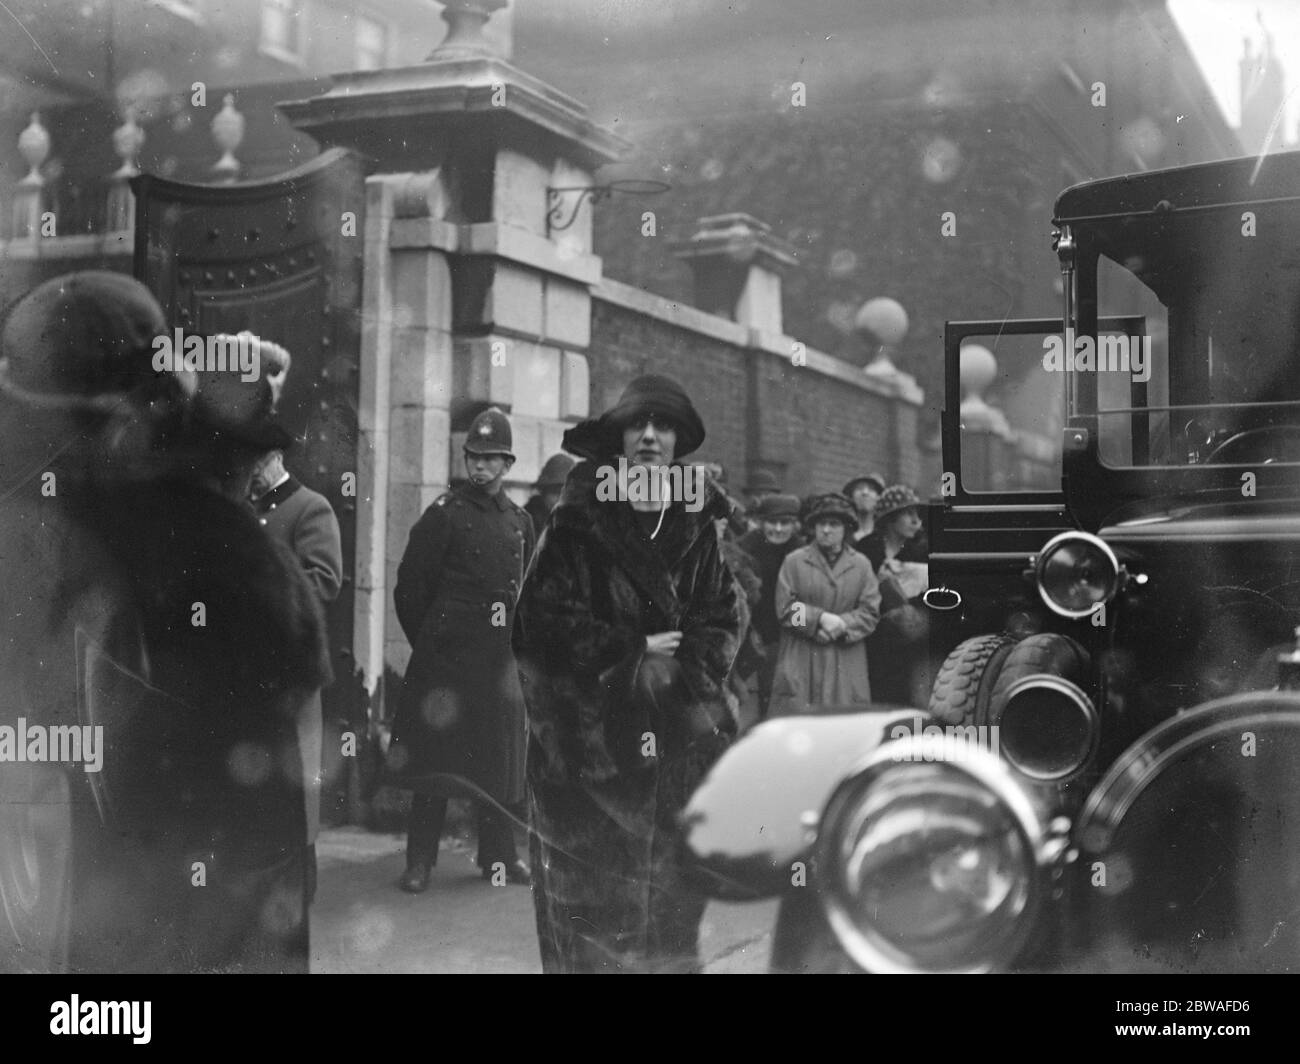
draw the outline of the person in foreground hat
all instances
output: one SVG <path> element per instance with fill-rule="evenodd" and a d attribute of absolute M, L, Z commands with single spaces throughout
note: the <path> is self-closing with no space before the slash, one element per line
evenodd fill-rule
<path fill-rule="evenodd" d="M 300 703 L 330 678 L 320 612 L 296 562 L 267 538 L 236 492 L 272 425 L 267 381 L 197 381 L 190 372 L 154 371 L 152 340 L 166 331 L 163 313 L 145 286 L 123 275 L 89 271 L 56 278 L 32 290 L 12 308 L 0 333 L 0 682 L 11 695 L 0 710 L 0 724 L 103 726 L 102 764 L 92 772 L 75 763 L 1 765 L 0 838 L 28 837 L 28 847 L 0 846 L 0 968 L 34 971 L 306 971 L 307 964 L 303 779 L 294 721 Z"/>
<path fill-rule="evenodd" d="M 402 889 L 416 894 L 427 889 L 431 867 L 436 864 L 449 795 L 474 797 L 478 821 L 478 864 L 483 878 L 496 885 L 529 883 L 529 870 L 517 855 L 511 813 L 524 799 L 524 707 L 510 644 L 511 625 L 524 569 L 535 543 L 532 521 L 504 492 L 504 477 L 514 463 L 511 426 L 503 412 L 493 406 L 478 415 L 469 428 L 463 450 L 468 482 L 437 498 L 413 527 L 397 575 L 394 597 L 398 619 L 413 649 L 401 690 L 388 764 L 396 785 L 413 790 Z"/>
<path fill-rule="evenodd" d="M 558 453 L 553 455 L 545 462 L 533 487 L 536 494 L 529 498 L 523 507 L 533 521 L 536 535 L 540 537 L 549 516 L 559 500 L 566 477 L 575 463 L 574 459 L 562 453 Z"/>
<path fill-rule="evenodd" d="M 778 578 L 775 606 L 783 628 L 770 708 L 773 715 L 807 712 L 812 706 L 867 706 L 872 694 L 862 642 L 874 630 L 879 619 L 880 591 L 868 561 L 845 542 L 856 526 L 855 509 L 845 496 L 835 493 L 821 496 L 810 505 L 805 521 L 814 541 L 792 552 L 783 561 Z"/>
<path fill-rule="evenodd" d="M 775 606 L 779 572 L 786 557 L 804 544 L 798 532 L 800 501 L 797 496 L 777 493 L 765 496 L 759 503 L 756 516 L 760 527 L 741 538 L 739 546 L 754 560 L 760 581 L 760 595 L 753 611 L 752 626 L 764 646 L 763 661 L 759 669 L 759 720 L 766 717 L 771 697 L 781 634 L 781 624 Z"/>
<path fill-rule="evenodd" d="M 586 460 L 574 467 L 525 582 L 515 625 L 514 645 L 529 716 L 528 768 L 535 909 L 545 972 L 679 971 L 697 967 L 698 929 L 706 900 L 687 885 L 679 863 L 677 818 L 689 795 L 737 731 L 737 704 L 726 680 L 740 646 L 745 610 L 735 581 L 721 560 L 714 521 L 727 516 L 728 506 L 703 473 L 687 500 L 682 459 L 698 449 L 706 435 L 700 417 L 679 383 L 651 374 L 633 380 L 613 409 L 566 432 L 564 448 Z M 683 497 L 648 499 L 631 491 L 634 467 L 677 484 Z M 615 467 L 627 475 L 627 498 L 610 498 L 600 488 Z"/>

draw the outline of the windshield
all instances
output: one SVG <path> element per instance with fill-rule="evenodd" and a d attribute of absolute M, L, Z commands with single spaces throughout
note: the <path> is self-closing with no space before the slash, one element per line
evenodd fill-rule
<path fill-rule="evenodd" d="M 1111 219 L 1088 235 L 1096 259 L 1084 258 L 1079 280 L 1081 308 L 1094 288 L 1098 317 L 1132 317 L 1141 320 L 1135 335 L 1098 334 L 1089 359 L 1089 337 L 1077 339 L 1072 413 L 1098 413 L 1099 455 L 1111 467 L 1300 462 L 1300 259 L 1295 240 L 1298 217 L 1294 205 L 1274 204 Z"/>

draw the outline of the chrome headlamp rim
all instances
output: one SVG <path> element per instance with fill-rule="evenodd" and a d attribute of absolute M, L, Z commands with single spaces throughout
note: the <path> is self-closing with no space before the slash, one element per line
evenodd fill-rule
<path fill-rule="evenodd" d="M 859 967 L 876 974 L 908 974 L 931 973 L 939 970 L 909 962 L 901 950 L 860 927 L 842 902 L 835 883 L 826 874 L 836 865 L 839 830 L 844 815 L 855 807 L 856 799 L 886 771 L 905 768 L 910 764 L 934 764 L 934 741 L 920 734 L 884 743 L 849 770 L 832 793 L 822 812 L 814 852 L 820 905 L 839 943 Z M 972 748 L 958 760 L 946 760 L 942 764 L 963 772 L 1010 812 L 1024 851 L 1032 861 L 1026 872 L 1027 898 L 1012 933 L 978 963 L 945 969 L 955 974 L 982 974 L 993 971 L 1012 959 L 1032 930 L 1044 891 L 1043 868 L 1046 861 L 1048 835 L 1044 823 L 1022 782 L 1000 758 L 984 749 Z"/>
<path fill-rule="evenodd" d="M 1079 776 L 1095 757 L 1100 744 L 1100 714 L 1092 701 L 1078 685 L 1063 677 L 1049 673 L 1036 673 L 1021 678 L 1007 690 L 998 722 L 1001 727 L 1000 746 L 1002 755 L 1016 770 L 1033 780 L 1041 782 L 1064 783 Z M 1021 693 L 1034 688 L 1048 688 L 1065 697 L 1069 703 L 1079 709 L 1084 719 L 1088 734 L 1087 747 L 1074 765 L 1062 771 L 1044 772 L 1023 763 L 1023 759 L 1017 756 L 1014 745 L 1008 747 L 1006 729 L 1004 723 L 1006 710 Z"/>
<path fill-rule="evenodd" d="M 1069 530 L 1053 537 L 1036 553 L 1034 569 L 1035 582 L 1040 598 L 1048 608 L 1057 615 L 1077 620 L 1091 615 L 1100 604 L 1110 602 L 1119 590 L 1121 568 L 1117 557 L 1111 547 L 1102 539 L 1094 534 L 1079 530 Z M 1089 604 L 1085 609 L 1073 610 L 1063 606 L 1052 599 L 1045 589 L 1044 579 L 1046 565 L 1052 556 L 1061 546 L 1076 541 L 1084 543 L 1098 551 L 1104 558 L 1112 570 L 1106 593 L 1100 601 Z"/>

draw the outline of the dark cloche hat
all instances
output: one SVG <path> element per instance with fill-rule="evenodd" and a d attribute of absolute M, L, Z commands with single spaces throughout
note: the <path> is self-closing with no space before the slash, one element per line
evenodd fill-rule
<path fill-rule="evenodd" d="M 879 521 L 891 514 L 910 507 L 917 507 L 921 505 L 920 500 L 915 491 L 907 485 L 898 484 L 889 487 L 882 493 L 875 506 L 874 515 L 875 520 Z"/>
<path fill-rule="evenodd" d="M 0 337 L 0 389 L 18 401 L 38 406 L 71 405 L 108 410 L 138 387 L 174 393 L 179 377 L 153 371 L 153 340 L 167 331 L 163 312 L 149 289 L 128 275 L 106 271 L 82 271 L 56 277 L 37 286 L 16 302 L 6 317 Z M 191 377 L 182 390 L 192 392 Z"/>
<path fill-rule="evenodd" d="M 849 480 L 842 489 L 842 494 L 850 498 L 858 485 L 865 482 L 873 486 L 878 495 L 884 492 L 886 488 L 886 482 L 883 477 L 876 473 L 869 473 L 856 476 Z"/>
<path fill-rule="evenodd" d="M 583 458 L 602 460 L 621 453 L 622 447 L 622 431 L 639 418 L 654 415 L 662 417 L 674 424 L 677 434 L 674 458 L 680 460 L 697 450 L 703 443 L 706 435 L 704 425 L 686 392 L 678 382 L 662 375 L 648 374 L 635 379 L 627 386 L 616 405 L 597 418 L 587 420 L 566 431 L 563 440 L 564 449 Z"/>
<path fill-rule="evenodd" d="M 563 487 L 569 473 L 576 464 L 575 459 L 562 453 L 557 453 L 548 458 L 541 470 L 534 486 L 538 490 Z"/>
<path fill-rule="evenodd" d="M 851 502 L 840 493 L 825 493 L 814 498 L 808 507 L 804 520 L 806 525 L 811 526 L 822 520 L 832 519 L 839 520 L 845 527 L 847 534 L 851 535 L 857 530 L 858 524 L 857 514 Z"/>
<path fill-rule="evenodd" d="M 771 471 L 764 469 L 758 469 L 751 475 L 745 490 L 750 493 L 762 492 L 779 493 L 781 489 L 776 477 Z"/>
<path fill-rule="evenodd" d="M 777 493 L 768 495 L 759 500 L 755 507 L 755 516 L 760 520 L 772 520 L 783 517 L 794 519 L 798 518 L 801 506 L 801 501 L 796 495 Z"/>
<path fill-rule="evenodd" d="M 506 415 L 498 408 L 494 406 L 483 411 L 474 419 L 469 428 L 463 448 L 467 453 L 482 455 L 501 455 L 514 459 L 512 433 L 510 423 Z"/>

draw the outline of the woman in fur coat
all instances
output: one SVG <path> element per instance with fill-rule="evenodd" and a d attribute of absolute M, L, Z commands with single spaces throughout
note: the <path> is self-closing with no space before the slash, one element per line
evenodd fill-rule
<path fill-rule="evenodd" d="M 744 627 L 744 602 L 720 555 L 713 521 L 727 514 L 726 502 L 702 476 L 683 479 L 696 468 L 677 464 L 705 438 L 701 420 L 681 387 L 665 377 L 647 376 L 633 380 L 614 409 L 566 432 L 564 448 L 589 460 L 575 466 L 531 564 L 519 602 L 513 640 L 530 725 L 527 771 L 532 822 L 532 870 L 540 948 L 546 972 L 691 970 L 697 963 L 698 928 L 706 900 L 687 887 L 677 857 L 678 815 L 698 782 L 737 732 L 737 705 L 727 683 Z M 638 466 L 678 484 L 674 497 L 645 498 Z"/>
<path fill-rule="evenodd" d="M 302 764 L 295 723 L 300 706 L 330 679 L 324 624 L 308 581 L 290 552 L 271 542 L 242 501 L 258 450 L 282 445 L 267 377 L 245 383 L 235 374 L 195 381 L 152 370 L 153 338 L 167 333 L 163 312 L 145 286 L 122 274 L 88 271 L 51 279 L 17 301 L 0 330 L 0 685 L 0 727 L 74 730 L 85 738 L 54 761 L 0 765 L 0 971 L 83 972 L 303 972 L 307 971 L 306 822 Z"/>

